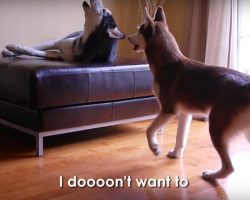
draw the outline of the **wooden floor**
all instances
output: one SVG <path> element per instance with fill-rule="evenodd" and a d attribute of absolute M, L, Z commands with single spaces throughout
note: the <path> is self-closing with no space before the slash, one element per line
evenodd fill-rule
<path fill-rule="evenodd" d="M 176 128 L 176 121 L 172 122 L 159 137 L 162 148 L 163 154 L 156 157 L 148 150 L 145 134 L 145 130 L 150 121 L 86 131 L 76 134 L 54 136 L 45 139 L 45 156 L 40 158 L 34 157 L 35 151 L 35 138 L 4 127 L 0 127 L 0 200 L 20 199 L 33 200 L 67 200 L 82 199 L 119 200 L 124 199 L 128 200 L 187 199 L 211 200 L 218 199 L 235 199 L 239 200 L 250 199 L 250 145 L 242 138 L 237 139 L 231 151 L 236 172 L 228 178 L 220 181 L 215 185 L 202 180 L 200 176 L 204 169 L 215 169 L 221 166 L 217 155 L 210 142 L 207 129 L 208 123 L 193 121 L 187 148 L 183 159 L 177 160 L 168 159 L 165 155 L 174 145 Z M 106 180 L 106 187 L 100 188 L 81 187 L 73 188 L 68 187 L 68 179 L 75 177 L 88 181 L 91 187 L 93 179 L 101 185 Z M 170 185 L 153 188 L 154 184 L 161 179 L 167 179 L 171 179 Z M 144 180 L 149 179 L 148 186 L 140 189 L 135 180 Z M 108 188 L 111 183 L 123 179 L 124 188 L 120 185 L 116 188 Z M 176 187 L 176 177 L 180 178 L 184 187 L 187 180 L 189 184 L 186 188 Z M 125 181 L 124 176 L 130 177 L 132 180 L 130 188 L 127 181 Z M 60 188 L 60 175 L 63 179 L 63 188 Z M 81 180 L 80 184 L 85 183 Z"/>

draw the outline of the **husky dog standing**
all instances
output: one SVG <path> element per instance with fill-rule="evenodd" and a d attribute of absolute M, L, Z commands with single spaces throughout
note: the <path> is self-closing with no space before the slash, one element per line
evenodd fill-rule
<path fill-rule="evenodd" d="M 153 20 L 149 15 L 147 9 L 145 9 L 145 21 L 140 27 L 137 33 L 129 37 L 129 41 L 134 47 L 134 51 L 145 51 L 154 79 L 154 89 L 161 106 L 161 110 L 159 114 L 147 130 L 147 137 L 149 146 L 153 153 L 157 155 L 160 151 L 156 135 L 157 130 L 158 130 L 175 115 L 180 114 L 179 127 L 180 131 L 177 131 L 176 144 L 175 149 L 169 152 L 168 156 L 172 158 L 177 158 L 182 155 L 186 140 L 189 126 L 191 119 L 191 114 L 199 112 L 209 115 L 209 130 L 212 142 L 221 159 L 222 167 L 217 171 L 205 171 L 202 176 L 205 180 L 211 180 L 223 178 L 232 173 L 234 170 L 228 150 L 229 140 L 239 132 L 244 131 L 249 135 L 250 105 L 250 77 L 242 73 L 232 70 L 215 66 L 208 66 L 202 63 L 189 59 L 182 54 L 175 39 L 169 30 L 163 8 L 159 6 Z"/>
<path fill-rule="evenodd" d="M 28 47 L 11 44 L 7 45 L 5 50 L 1 52 L 3 56 L 7 57 L 25 55 L 40 57 L 51 60 L 75 61 L 87 63 L 88 62 L 113 62 L 115 59 L 117 43 L 117 39 L 122 39 L 126 36 L 121 32 L 118 29 L 111 13 L 108 9 L 104 8 L 100 0 L 90 0 L 90 6 L 85 0 L 82 5 L 85 13 L 85 20 L 84 31 L 76 32 L 69 35 L 64 38 L 58 40 L 47 42 L 43 44 L 32 47 Z"/>

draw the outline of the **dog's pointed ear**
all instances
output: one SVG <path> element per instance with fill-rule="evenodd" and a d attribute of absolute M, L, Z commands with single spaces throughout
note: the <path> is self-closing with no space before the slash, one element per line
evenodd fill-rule
<path fill-rule="evenodd" d="M 90 5 L 86 2 L 88 1 L 84 1 L 82 4 L 83 9 L 88 8 L 90 8 Z"/>
<path fill-rule="evenodd" d="M 159 6 L 156 11 L 154 21 L 158 21 L 162 22 L 166 24 L 166 18 L 163 8 L 160 6 Z"/>
<path fill-rule="evenodd" d="M 144 8 L 144 12 L 145 20 L 147 25 L 152 25 L 154 23 L 153 20 L 150 15 L 147 7 Z"/>

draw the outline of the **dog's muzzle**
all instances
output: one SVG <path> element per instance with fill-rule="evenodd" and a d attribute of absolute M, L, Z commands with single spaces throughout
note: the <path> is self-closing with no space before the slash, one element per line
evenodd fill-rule
<path fill-rule="evenodd" d="M 134 46 L 133 49 L 135 51 L 137 51 L 139 48 L 139 44 L 135 44 L 134 39 L 133 41 L 133 36 L 135 35 L 132 35 L 128 37 L 128 40 L 131 45 Z"/>
<path fill-rule="evenodd" d="M 116 27 L 117 28 L 112 28 L 108 30 L 108 33 L 110 38 L 119 39 L 124 39 L 125 38 L 125 34 L 119 31 L 120 30 Z"/>

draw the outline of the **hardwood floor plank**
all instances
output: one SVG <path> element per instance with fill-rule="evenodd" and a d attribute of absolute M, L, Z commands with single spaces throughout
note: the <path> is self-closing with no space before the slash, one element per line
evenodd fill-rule
<path fill-rule="evenodd" d="M 220 167 L 220 160 L 210 141 L 207 123 L 195 121 L 192 122 L 188 143 L 183 159 L 174 160 L 166 157 L 167 152 L 174 147 L 175 139 L 175 134 L 177 127 L 177 121 L 173 120 L 166 128 L 163 134 L 157 135 L 162 148 L 162 154 L 156 157 L 151 153 L 147 145 L 145 130 L 151 121 L 133 123 L 125 125 L 104 128 L 86 131 L 76 134 L 56 136 L 50 137 L 45 139 L 45 156 L 40 158 L 33 156 L 35 152 L 35 139 L 19 132 L 4 127 L 0 127 L 0 199 L 9 200 L 15 199 L 36 200 L 53 199 L 51 200 L 94 199 L 131 199 L 149 200 L 162 199 L 239 199 L 250 198 L 250 193 L 248 187 L 250 184 L 250 172 L 249 174 L 250 162 L 247 158 L 249 158 L 250 146 L 243 138 L 239 138 L 231 151 L 236 170 L 234 174 L 227 179 L 219 181 L 217 185 L 213 185 L 203 180 L 200 176 L 205 169 L 215 169 Z M 91 188 L 87 187 L 83 188 L 68 188 L 67 181 L 75 176 L 85 180 L 92 179 L 96 180 L 119 179 L 124 179 L 124 176 L 130 176 L 133 180 L 129 188 L 124 180 L 124 188 Z M 151 180 L 151 187 L 157 180 L 171 178 L 170 187 L 152 188 L 148 186 L 144 188 L 139 188 L 135 179 L 146 179 Z M 176 177 L 190 181 L 189 186 L 185 188 L 176 188 Z M 64 177 L 64 187 L 60 189 L 60 176 Z"/>

